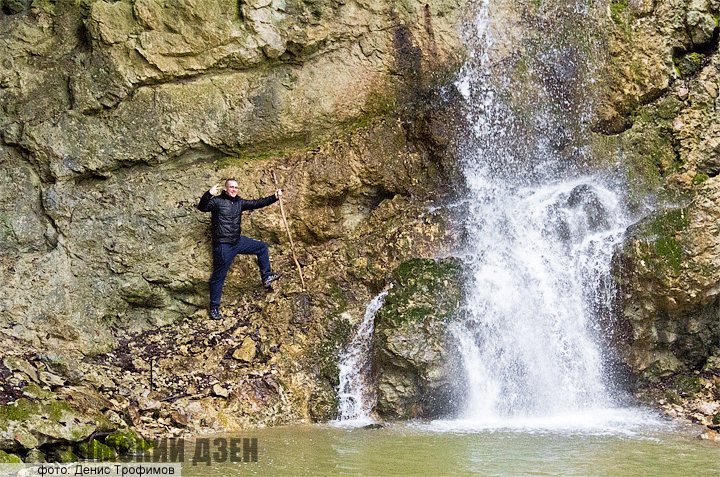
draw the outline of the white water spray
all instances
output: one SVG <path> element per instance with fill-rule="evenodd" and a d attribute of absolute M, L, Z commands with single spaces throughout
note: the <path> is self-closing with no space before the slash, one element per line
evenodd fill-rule
<path fill-rule="evenodd" d="M 388 292 L 387 289 L 374 298 L 367 307 L 363 320 L 339 364 L 339 388 L 338 392 L 339 404 L 338 409 L 340 421 L 356 421 L 362 423 L 371 421 L 370 413 L 375 403 L 375 398 L 372 386 L 370 385 L 371 347 L 374 328 L 374 321 L 376 313 L 382 306 Z"/>
<path fill-rule="evenodd" d="M 523 86 L 510 84 L 510 78 L 491 74 L 498 60 L 490 61 L 494 33 L 503 29 L 493 24 L 490 5 L 484 0 L 478 6 L 471 40 L 476 49 L 457 86 L 467 101 L 473 148 L 466 156 L 464 170 L 469 193 L 466 228 L 468 264 L 472 272 L 467 284 L 467 317 L 453 326 L 452 332 L 461 350 L 467 399 L 465 417 L 477 421 L 508 420 L 525 417 L 552 416 L 610 405 L 593 313 L 608 282 L 612 252 L 628 223 L 617 195 L 599 173 L 583 177 L 571 163 L 582 166 L 584 152 L 573 128 L 582 121 L 586 104 L 573 100 L 562 90 L 578 82 L 579 58 L 569 46 L 559 50 L 548 46 L 537 60 L 537 79 L 533 80 L 532 64 L 527 74 L 537 101 L 519 114 L 505 100 Z"/>

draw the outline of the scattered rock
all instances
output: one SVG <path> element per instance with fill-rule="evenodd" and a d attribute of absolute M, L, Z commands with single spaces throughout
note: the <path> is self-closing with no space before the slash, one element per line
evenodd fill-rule
<path fill-rule="evenodd" d="M 219 384 L 214 384 L 212 390 L 213 390 L 213 394 L 220 397 L 227 398 L 229 395 L 229 391 Z"/>
<path fill-rule="evenodd" d="M 159 401 L 152 399 L 148 397 L 140 397 L 137 401 L 139 410 L 144 411 L 151 411 L 158 410 L 163 406 Z"/>
<path fill-rule="evenodd" d="M 24 373 L 34 382 L 38 382 L 38 377 L 36 368 L 31 364 L 27 361 L 21 358 L 15 357 L 8 357 L 3 360 L 5 366 L 12 371 L 15 370 L 20 371 Z"/>
<path fill-rule="evenodd" d="M 720 433 L 716 431 L 712 430 L 707 430 L 699 435 L 698 438 L 711 441 L 720 442 Z"/>
<path fill-rule="evenodd" d="M 179 427 L 187 427 L 188 423 L 188 421 L 187 416 L 176 411 L 174 411 L 170 413 L 170 418 L 174 425 L 178 426 Z"/>
<path fill-rule="evenodd" d="M 124 413 L 125 419 L 129 425 L 142 429 L 144 428 L 144 426 L 139 412 L 137 406 L 131 405 L 126 408 Z"/>
<path fill-rule="evenodd" d="M 234 351 L 232 357 L 238 361 L 247 362 L 251 362 L 255 359 L 257 352 L 257 346 L 254 340 L 247 336 L 243 341 L 242 345 Z"/>

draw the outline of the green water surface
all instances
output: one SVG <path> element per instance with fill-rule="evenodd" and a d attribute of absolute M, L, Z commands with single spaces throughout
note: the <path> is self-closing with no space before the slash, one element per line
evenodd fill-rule
<path fill-rule="evenodd" d="M 589 476 L 633 477 L 644 476 L 720 477 L 720 444 L 698 439 L 700 427 L 664 421 L 657 417 L 619 414 L 610 422 L 582 422 L 583 416 L 567 419 L 553 419 L 543 422 L 513 422 L 510 426 L 482 425 L 460 421 L 412 422 L 386 425 L 378 430 L 334 424 L 285 426 L 247 431 L 241 434 L 219 436 L 225 438 L 257 438 L 257 462 L 191 464 L 196 441 L 188 441 L 186 453 L 187 460 L 182 469 L 182 476 L 242 476 L 246 475 L 295 476 L 353 475 L 376 476 Z"/>

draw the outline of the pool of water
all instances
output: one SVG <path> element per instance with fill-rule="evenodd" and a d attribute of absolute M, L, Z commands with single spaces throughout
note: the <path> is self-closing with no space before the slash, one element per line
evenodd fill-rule
<path fill-rule="evenodd" d="M 205 436 L 200 438 L 257 438 L 257 462 L 191 464 L 197 440 L 187 442 L 186 461 L 182 468 L 182 476 L 234 476 L 257 475 L 290 476 L 341 475 L 386 476 L 585 476 L 632 477 L 645 476 L 720 477 L 720 445 L 698 439 L 699 427 L 667 421 L 650 412 L 634 410 L 603 410 L 543 419 L 518 419 L 510 421 L 480 422 L 456 420 L 422 421 L 388 424 L 381 428 L 368 429 L 353 423 L 332 423 L 321 425 L 294 425 L 252 430 L 237 435 Z"/>

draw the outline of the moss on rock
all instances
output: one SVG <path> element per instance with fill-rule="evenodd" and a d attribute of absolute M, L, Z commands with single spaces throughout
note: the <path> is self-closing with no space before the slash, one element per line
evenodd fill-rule
<path fill-rule="evenodd" d="M 384 305 L 376 315 L 374 346 L 375 350 L 375 368 L 377 387 L 377 412 L 385 418 L 409 418 L 437 416 L 451 410 L 454 390 L 451 384 L 450 358 L 452 350 L 446 338 L 447 326 L 456 313 L 461 300 L 462 291 L 461 268 L 459 261 L 454 259 L 433 260 L 417 258 L 401 263 L 392 273 L 393 286 L 387 294 Z"/>
<path fill-rule="evenodd" d="M 91 460 L 109 460 L 117 458 L 118 454 L 115 450 L 100 442 L 94 439 L 92 440 L 83 442 L 77 445 L 76 448 L 77 454 L 83 458 Z"/>
<path fill-rule="evenodd" d="M 402 263 L 392 272 L 391 279 L 393 287 L 389 292 L 385 300 L 385 304 L 378 314 L 378 321 L 382 323 L 387 322 L 392 326 L 398 326 L 405 322 L 412 321 L 421 321 L 430 317 L 435 320 L 446 321 L 451 318 L 460 300 L 461 290 L 458 286 L 458 280 L 461 269 L 460 261 L 452 259 L 439 260 L 416 258 Z"/>
<path fill-rule="evenodd" d="M 31 449 L 47 443 L 66 442 L 79 442 L 88 437 L 99 428 L 109 428 L 113 427 L 100 416 L 90 417 L 72 408 L 67 402 L 58 400 L 50 400 L 46 402 L 38 402 L 22 398 L 11 404 L 0 406 L 0 447 L 8 449 L 20 448 Z"/>
<path fill-rule="evenodd" d="M 113 449 L 119 454 L 143 452 L 152 448 L 154 444 L 150 441 L 145 440 L 132 429 L 122 429 L 113 432 L 105 437 L 104 444 Z"/>
<path fill-rule="evenodd" d="M 0 464 L 6 464 L 23 463 L 23 461 L 19 456 L 12 454 L 6 452 L 2 450 L 0 450 Z"/>

